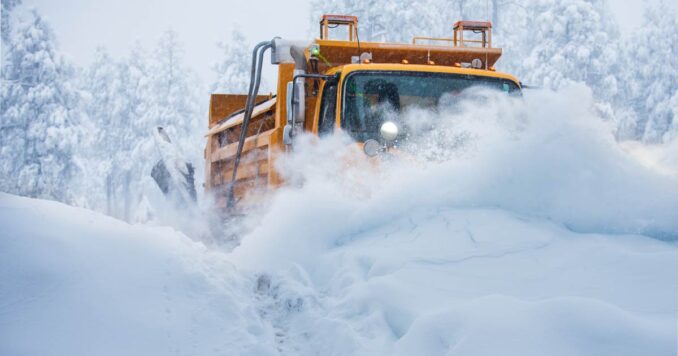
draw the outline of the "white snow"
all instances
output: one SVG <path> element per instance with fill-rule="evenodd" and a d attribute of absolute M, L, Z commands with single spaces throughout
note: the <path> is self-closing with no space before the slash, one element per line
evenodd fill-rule
<path fill-rule="evenodd" d="M 266 338 L 266 326 L 260 323 L 255 309 L 247 299 L 251 285 L 217 252 L 211 251 L 171 229 L 134 226 L 84 209 L 69 207 L 59 203 L 18 197 L 0 193 L 0 355 L 162 355 L 252 354 L 266 349 L 267 345 L 258 341 Z"/>
<path fill-rule="evenodd" d="M 0 322 L 0 354 L 53 354 L 139 355 L 158 354 L 274 354 L 278 348 L 285 354 L 456 354 L 671 355 L 675 352 L 676 292 L 678 285 L 678 249 L 674 245 L 640 236 L 613 236 L 574 233 L 555 224 L 488 209 L 420 211 L 352 236 L 330 241 L 322 249 L 310 247 L 286 234 L 265 251 L 286 245 L 280 254 L 292 262 L 270 261 L 266 253 L 236 269 L 224 253 L 211 251 L 171 229 L 132 226 L 92 212 L 55 203 L 1 195 Z M 271 287 L 256 292 L 255 273 L 249 272 L 248 265 L 270 272 Z"/>
<path fill-rule="evenodd" d="M 444 124 L 419 147 L 424 155 L 446 145 L 453 148 L 445 161 L 384 165 L 379 171 L 354 159 L 342 138 L 301 142 L 295 155 L 280 166 L 291 181 L 304 183 L 281 190 L 266 209 L 248 220 L 251 230 L 231 253 L 209 248 L 170 228 L 128 224 L 87 210 L 39 200 L 0 194 L 0 355 L 50 354 L 137 355 L 162 354 L 194 355 L 309 354 L 336 355 L 445 355 L 676 355 L 678 334 L 678 183 L 675 176 L 645 164 L 622 150 L 592 112 L 592 95 L 580 86 L 555 93 L 530 92 L 523 100 L 498 99 L 477 109 L 431 117 Z"/>
<path fill-rule="evenodd" d="M 203 87 L 183 62 L 184 49 L 175 32 L 167 30 L 153 51 L 136 44 L 124 58 L 111 58 L 102 47 L 89 69 L 75 68 L 57 48 L 57 39 L 42 15 L 31 11 L 27 22 L 19 24 L 12 9 L 19 1 L 3 1 L 0 150 L 0 191 L 57 200 L 91 208 L 128 221 L 166 223 L 192 235 L 191 239 L 174 228 L 133 225 L 81 208 L 0 193 L 0 355 L 267 355 L 271 354 L 374 355 L 678 355 L 678 113 L 676 12 L 665 5 L 647 7 L 642 26 L 627 37 L 619 36 L 602 0 L 526 0 L 513 7 L 499 2 L 423 0 L 413 4 L 393 1 L 312 1 L 312 26 L 323 12 L 360 14 L 360 40 L 410 40 L 412 35 L 450 36 L 450 24 L 457 18 L 493 18 L 496 41 L 507 53 L 499 64 L 525 81 L 560 92 L 526 92 L 524 101 L 498 97 L 453 113 L 407 112 L 407 121 L 416 123 L 421 139 L 411 142 L 416 159 L 373 165 L 364 163 L 364 155 L 341 135 L 320 142 L 301 136 L 293 156 L 278 163 L 291 185 L 278 191 L 267 206 L 245 220 L 246 232 L 233 252 L 205 246 L 212 218 L 203 205 L 178 212 L 163 199 L 148 175 L 157 158 L 150 132 L 161 125 L 196 164 L 203 144 L 199 95 Z M 225 55 L 215 66 L 214 90 L 244 92 L 249 72 L 249 47 L 242 35 L 234 31 L 230 42 L 219 45 Z"/>

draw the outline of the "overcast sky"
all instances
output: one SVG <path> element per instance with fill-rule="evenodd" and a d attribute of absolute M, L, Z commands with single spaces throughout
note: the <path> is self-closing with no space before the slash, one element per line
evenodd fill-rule
<path fill-rule="evenodd" d="M 234 26 L 238 26 L 252 43 L 278 36 L 294 39 L 309 39 L 309 0 L 254 1 L 214 0 L 194 0 L 190 1 L 172 0 L 23 0 L 24 7 L 33 6 L 48 19 L 56 33 L 61 50 L 67 54 L 79 65 L 88 65 L 97 46 L 104 46 L 115 56 L 123 55 L 136 39 L 148 46 L 152 45 L 165 30 L 170 27 L 177 31 L 185 46 L 187 63 L 207 84 L 212 81 L 211 64 L 221 57 L 215 43 L 221 40 L 227 41 Z M 644 0 L 609 0 L 610 8 L 624 32 L 628 33 L 640 23 Z"/>

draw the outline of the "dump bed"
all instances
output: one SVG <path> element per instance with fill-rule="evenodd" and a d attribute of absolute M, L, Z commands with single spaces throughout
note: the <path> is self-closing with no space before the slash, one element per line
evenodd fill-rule
<path fill-rule="evenodd" d="M 207 146 L 205 150 L 206 170 L 205 187 L 212 195 L 218 207 L 227 208 L 229 188 L 233 173 L 234 161 L 242 126 L 246 96 L 242 95 L 212 94 L 210 102 L 210 128 L 207 134 Z M 277 141 L 275 115 L 277 99 L 271 95 L 257 97 L 257 102 L 247 132 L 239 167 L 236 178 L 238 183 L 233 188 L 238 200 L 242 199 L 246 191 L 252 192 L 259 188 L 263 189 L 274 182 L 275 178 L 271 177 L 269 168 Z"/>

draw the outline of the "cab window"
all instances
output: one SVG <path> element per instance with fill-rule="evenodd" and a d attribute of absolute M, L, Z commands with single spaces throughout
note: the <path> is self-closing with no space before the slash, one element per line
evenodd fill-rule
<path fill-rule="evenodd" d="M 370 139 L 379 139 L 379 129 L 382 123 L 388 121 L 398 122 L 400 113 L 411 107 L 417 107 L 435 110 L 456 105 L 459 101 L 468 99 L 474 95 L 466 91 L 471 87 L 483 87 L 513 95 L 520 95 L 520 88 L 512 81 L 499 78 L 456 74 L 395 71 L 360 71 L 349 74 L 345 81 L 341 125 L 344 130 L 356 140 L 361 142 Z"/>
<path fill-rule="evenodd" d="M 333 82 L 327 82 L 324 87 L 319 117 L 318 130 L 318 135 L 323 136 L 332 133 L 334 128 L 336 117 L 337 81 Z"/>

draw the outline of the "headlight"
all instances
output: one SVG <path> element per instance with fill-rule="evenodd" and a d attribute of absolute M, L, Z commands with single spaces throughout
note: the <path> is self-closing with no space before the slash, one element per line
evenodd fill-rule
<path fill-rule="evenodd" d="M 399 132 L 398 127 L 394 122 L 390 121 L 386 121 L 381 125 L 380 129 L 380 133 L 383 139 L 387 141 L 391 141 L 395 140 L 398 135 Z"/>

